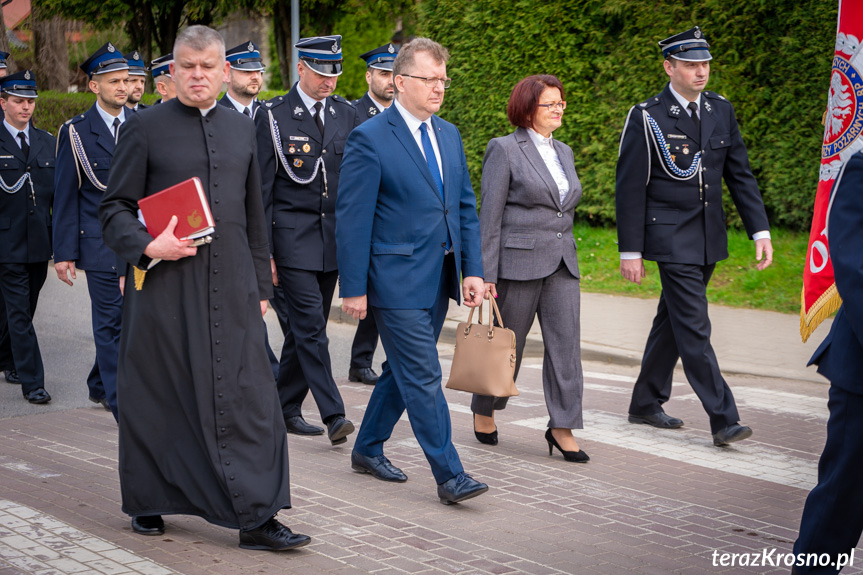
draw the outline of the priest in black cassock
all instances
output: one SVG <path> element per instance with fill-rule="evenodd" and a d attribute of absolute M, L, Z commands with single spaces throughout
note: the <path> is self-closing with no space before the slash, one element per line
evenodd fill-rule
<path fill-rule="evenodd" d="M 147 536 L 164 534 L 163 514 L 194 514 L 212 523 L 240 530 L 240 548 L 282 550 L 308 545 L 310 537 L 293 533 L 273 517 L 279 510 L 291 507 L 286 432 L 265 348 L 262 315 L 272 288 L 253 121 L 215 104 L 226 65 L 223 37 L 209 27 L 191 26 L 177 36 L 171 70 L 178 98 L 131 116 L 121 130 L 114 165 L 100 210 L 104 240 L 118 255 L 137 268 L 126 283 L 117 395 L 123 406 L 119 420 L 119 466 L 123 511 L 132 516 L 133 531 Z M 202 182 L 216 224 L 211 243 L 196 247 L 173 236 L 174 220 L 155 240 L 136 218 L 138 200 L 195 176 Z"/>

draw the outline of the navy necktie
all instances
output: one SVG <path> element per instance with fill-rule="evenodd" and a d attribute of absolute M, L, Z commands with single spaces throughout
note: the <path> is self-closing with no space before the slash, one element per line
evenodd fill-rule
<path fill-rule="evenodd" d="M 26 135 L 24 131 L 19 131 L 18 136 L 20 140 L 21 148 L 23 154 L 25 158 L 29 158 L 29 152 L 30 148 L 26 140 Z"/>
<path fill-rule="evenodd" d="M 433 179 L 436 185 L 442 201 L 444 201 L 444 188 L 436 156 L 429 136 L 427 130 L 427 126 L 424 122 L 420 124 L 421 140 L 427 163 Z"/>
<path fill-rule="evenodd" d="M 118 137 L 118 133 L 119 127 L 121 123 L 119 119 L 120 118 L 115 118 L 113 124 L 113 133 L 115 140 L 115 144 L 117 143 Z"/>
<path fill-rule="evenodd" d="M 691 111 L 691 118 L 694 124 L 700 140 L 700 119 L 698 115 L 698 104 L 695 102 L 689 102 L 688 107 Z"/>

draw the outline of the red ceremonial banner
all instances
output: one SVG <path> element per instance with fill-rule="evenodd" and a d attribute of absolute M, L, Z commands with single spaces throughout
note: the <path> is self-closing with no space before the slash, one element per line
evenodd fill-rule
<path fill-rule="evenodd" d="M 860 44 L 863 39 L 863 0 L 839 0 L 837 36 L 829 88 L 819 178 L 814 207 L 814 212 L 803 278 L 803 287 L 801 295 L 801 336 L 804 343 L 821 322 L 838 309 L 841 303 L 834 281 L 833 269 L 829 258 L 828 239 L 825 234 L 826 220 L 831 188 L 845 161 L 863 147 L 863 65 L 863 51 Z"/>

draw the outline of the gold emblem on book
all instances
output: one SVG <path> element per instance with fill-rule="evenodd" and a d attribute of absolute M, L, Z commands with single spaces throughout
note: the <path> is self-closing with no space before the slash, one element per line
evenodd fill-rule
<path fill-rule="evenodd" d="M 193 228 L 198 228 L 201 224 L 203 222 L 203 218 L 196 208 L 187 218 L 187 223 Z"/>

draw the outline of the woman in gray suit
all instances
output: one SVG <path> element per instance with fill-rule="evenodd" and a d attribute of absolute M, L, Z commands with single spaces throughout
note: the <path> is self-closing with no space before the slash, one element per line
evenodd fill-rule
<path fill-rule="evenodd" d="M 487 294 L 497 298 L 504 323 L 516 333 L 517 355 L 515 373 L 517 378 L 527 334 L 535 318 L 539 317 L 545 349 L 542 372 L 543 387 L 550 418 L 545 436 L 551 456 L 553 446 L 560 450 L 567 461 L 585 462 L 590 458 L 579 447 L 571 430 L 582 428 L 582 396 L 583 380 L 580 345 L 580 292 L 576 245 L 572 233 L 574 210 L 583 192 L 575 170 L 573 153 L 570 147 L 552 138 L 553 131 L 560 127 L 566 105 L 563 86 L 554 75 L 537 75 L 525 78 L 514 87 L 507 108 L 508 119 L 516 128 L 515 133 L 489 141 L 483 164 L 480 219 L 483 263 Z M 504 409 L 508 399 L 474 395 L 472 403 L 475 434 L 480 443 L 497 445 L 497 432 L 493 411 Z"/>

